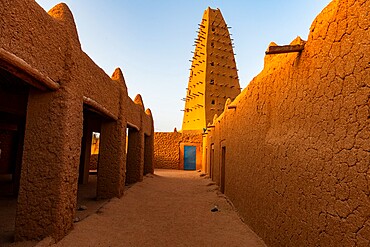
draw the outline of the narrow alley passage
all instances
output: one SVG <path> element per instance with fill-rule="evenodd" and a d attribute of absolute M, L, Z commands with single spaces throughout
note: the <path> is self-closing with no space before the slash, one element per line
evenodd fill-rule
<path fill-rule="evenodd" d="M 127 190 L 121 199 L 113 199 L 102 207 L 97 213 L 90 216 L 77 224 L 72 232 L 54 246 L 180 246 L 246 246 L 250 247 L 266 245 L 242 222 L 233 208 L 227 201 L 224 195 L 218 192 L 216 185 L 206 178 L 200 177 L 200 173 L 193 171 L 155 170 L 155 175 L 146 175 L 143 182 L 137 183 Z M 211 211 L 216 205 L 219 211 L 213 212 Z M 43 246 L 42 242 L 38 245 Z"/>

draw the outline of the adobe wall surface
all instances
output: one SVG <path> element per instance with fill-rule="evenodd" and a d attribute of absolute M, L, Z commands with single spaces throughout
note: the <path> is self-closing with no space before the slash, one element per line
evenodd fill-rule
<path fill-rule="evenodd" d="M 90 160 L 90 164 L 89 169 L 92 170 L 96 170 L 98 165 L 98 156 L 100 155 L 96 154 L 92 154 Z"/>
<path fill-rule="evenodd" d="M 221 145 L 226 146 L 225 193 L 232 201 L 248 225 L 270 246 L 369 246 L 370 239 L 370 68 L 370 1 L 334 0 L 313 22 L 304 51 L 299 53 L 266 56 L 264 69 L 232 103 L 236 108 L 226 110 L 223 115 L 214 122 L 215 127 L 208 130 L 207 148 L 209 152 L 212 142 L 215 148 L 214 165 L 214 178 L 219 184 L 221 157 Z M 303 43 L 298 39 L 293 43 Z"/>
<path fill-rule="evenodd" d="M 236 65 L 234 55 L 232 42 L 227 25 L 219 9 L 212 9 L 208 7 L 204 12 L 202 20 L 199 25 L 198 36 L 195 41 L 195 48 L 191 66 L 186 96 L 182 127 L 182 131 L 201 131 L 213 120 L 213 115 L 222 113 L 224 104 L 228 98 L 234 99 L 240 92 L 240 88 Z"/>
<path fill-rule="evenodd" d="M 192 133 L 168 132 L 154 132 L 154 168 L 159 169 L 184 169 L 184 167 L 181 167 L 180 156 L 180 143 L 192 143 L 197 144 L 201 146 L 202 142 L 202 134 Z M 199 167 L 196 168 L 199 169 Z"/>
<path fill-rule="evenodd" d="M 24 81 L 29 90 L 23 152 L 21 182 L 18 200 L 15 238 L 19 240 L 28 239 L 40 239 L 50 235 L 58 240 L 71 229 L 76 208 L 77 184 L 81 150 L 81 141 L 83 130 L 83 108 L 98 113 L 102 120 L 101 133 L 103 137 L 100 148 L 97 194 L 99 198 L 109 198 L 122 195 L 125 183 L 126 157 L 125 149 L 126 129 L 128 123 L 139 129 L 143 140 L 145 135 L 153 137 L 153 119 L 150 111 L 146 110 L 139 94 L 134 101 L 129 98 L 122 73 L 119 68 L 110 77 L 82 51 L 72 13 L 65 4 L 59 4 L 47 13 L 33 0 L 5 0 L 0 2 L 0 68 L 9 72 Z M 144 166 L 144 158 L 140 157 L 138 165 Z"/>

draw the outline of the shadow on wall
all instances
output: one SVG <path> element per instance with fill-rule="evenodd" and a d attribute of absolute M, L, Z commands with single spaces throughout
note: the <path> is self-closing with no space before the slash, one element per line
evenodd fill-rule
<path fill-rule="evenodd" d="M 89 169 L 90 171 L 93 170 L 97 170 L 98 164 L 98 160 L 99 154 L 92 154 L 90 160 L 90 165 Z"/>
<path fill-rule="evenodd" d="M 129 98 L 121 69 L 116 69 L 111 78 L 82 51 L 72 13 L 65 4 L 59 4 L 47 13 L 33 0 L 3 1 L 0 23 L 3 31 L 0 40 L 0 142 L 4 139 L 2 133 L 12 127 L 16 133 L 14 147 L 9 151 L 4 151 L 0 163 L 0 173 L 6 170 L 14 195 L 18 194 L 14 240 L 40 239 L 50 236 L 59 241 L 71 229 L 77 206 L 77 197 L 78 181 L 87 181 L 89 176 L 91 152 L 91 136 L 95 118 L 99 120 L 97 132 L 101 133 L 98 163 L 97 185 L 96 196 L 102 199 L 122 196 L 126 178 L 126 130 L 128 122 L 137 128 L 140 141 L 147 138 L 146 145 L 139 143 L 139 149 L 144 155 L 138 155 L 136 164 L 127 170 L 129 175 L 131 171 L 145 171 L 153 171 L 152 156 L 153 150 L 153 119 L 149 109 L 145 110 L 141 95 L 137 96 L 134 101 Z M 10 157 L 6 163 L 4 154 Z M 0 223 L 9 219 L 1 218 Z M 139 174 L 137 182 L 144 174 Z M 13 39 L 15 32 L 18 39 Z"/>

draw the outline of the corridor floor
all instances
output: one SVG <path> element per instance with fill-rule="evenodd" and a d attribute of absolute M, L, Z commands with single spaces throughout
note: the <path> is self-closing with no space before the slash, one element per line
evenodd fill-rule
<path fill-rule="evenodd" d="M 145 176 L 143 182 L 137 183 L 128 189 L 122 199 L 113 199 L 102 207 L 99 211 L 80 222 L 75 224 L 74 230 L 54 246 L 168 246 L 220 246 L 224 247 L 235 246 L 246 246 L 250 247 L 266 245 L 242 222 L 233 208 L 228 202 L 224 195 L 218 192 L 217 186 L 208 179 L 200 177 L 200 173 L 192 171 L 156 170 L 154 175 Z M 219 208 L 218 212 L 210 212 L 215 205 Z M 38 246 L 44 246 L 41 241 Z"/>

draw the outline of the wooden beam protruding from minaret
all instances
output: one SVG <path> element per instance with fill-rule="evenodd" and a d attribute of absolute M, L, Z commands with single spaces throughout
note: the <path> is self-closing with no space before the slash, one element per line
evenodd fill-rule
<path fill-rule="evenodd" d="M 265 53 L 266 55 L 277 54 L 289 53 L 296 52 L 302 52 L 304 49 L 304 45 L 285 45 L 283 46 L 269 46 L 267 51 Z"/>

